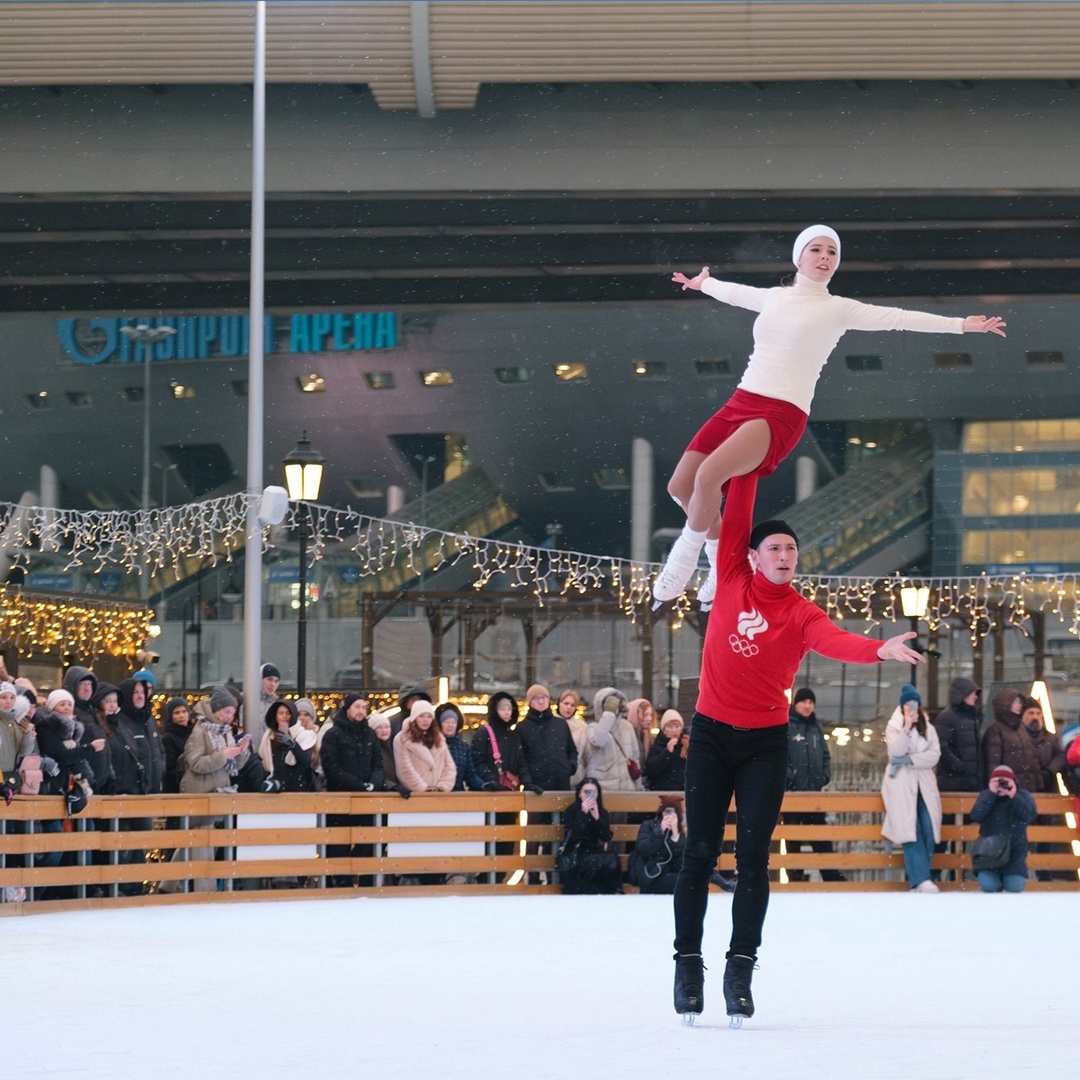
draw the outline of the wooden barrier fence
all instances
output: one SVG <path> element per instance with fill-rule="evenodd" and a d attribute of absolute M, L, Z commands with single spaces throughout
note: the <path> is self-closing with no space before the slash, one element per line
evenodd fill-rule
<path fill-rule="evenodd" d="M 540 795 L 503 792 L 401 796 L 380 794 L 92 796 L 86 811 L 67 822 L 61 797 L 22 797 L 0 809 L 0 914 L 138 904 L 207 902 L 391 893 L 555 892 L 554 851 L 562 835 L 560 816 L 572 797 L 568 792 Z M 883 808 L 878 793 L 791 793 L 784 799 L 784 813 L 825 813 L 825 824 L 779 824 L 771 864 L 777 889 L 905 890 L 901 849 L 887 850 L 880 833 Z M 1080 849 L 1072 800 L 1052 794 L 1035 797 L 1043 823 L 1029 826 L 1029 890 L 1080 890 Z M 948 851 L 934 856 L 933 865 L 942 871 L 942 888 L 975 889 L 964 848 L 979 832 L 965 817 L 975 796 L 945 793 L 943 835 Z M 620 851 L 636 837 L 638 823 L 658 808 L 657 793 L 606 794 Z M 844 882 L 790 881 L 789 871 L 841 870 Z M 824 853 L 800 850 L 809 841 L 831 841 L 833 850 Z M 735 861 L 727 840 L 718 867 L 732 872 Z M 351 855 L 327 852 L 334 846 L 361 845 Z"/>

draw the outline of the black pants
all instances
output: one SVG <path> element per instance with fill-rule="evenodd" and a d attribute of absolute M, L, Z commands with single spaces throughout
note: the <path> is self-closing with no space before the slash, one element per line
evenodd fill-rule
<path fill-rule="evenodd" d="M 695 712 L 686 762 L 686 809 L 688 840 L 674 896 L 677 953 L 700 954 L 710 878 L 722 846 L 725 821 L 733 795 L 736 803 L 736 839 L 735 850 L 738 879 L 732 902 L 731 953 L 756 957 L 769 898 L 768 866 L 771 837 L 777 824 L 784 795 L 787 765 L 787 723 L 762 729 L 738 729 Z"/>
<path fill-rule="evenodd" d="M 326 847 L 326 858 L 361 858 L 375 856 L 375 846 L 370 844 L 333 844 Z M 326 827 L 363 827 L 373 825 L 375 820 L 373 815 L 356 815 L 326 814 Z M 328 877 L 328 884 L 332 887 L 350 887 L 356 884 L 363 886 L 372 886 L 375 880 L 373 875 L 361 875 L 357 877 L 351 875 L 333 874 Z"/>

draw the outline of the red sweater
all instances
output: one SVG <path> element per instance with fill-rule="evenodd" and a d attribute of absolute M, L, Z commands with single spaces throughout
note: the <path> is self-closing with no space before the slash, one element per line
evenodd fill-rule
<path fill-rule="evenodd" d="M 697 708 L 702 715 L 739 727 L 767 727 L 787 723 L 789 707 L 785 693 L 792 685 L 804 655 L 812 651 L 835 660 L 852 663 L 878 663 L 877 650 L 882 642 L 838 629 L 821 609 L 797 593 L 791 585 L 776 585 L 751 568 L 747 555 L 757 479 L 743 476 L 731 479 L 724 510 L 717 557 L 717 591 L 706 634 Z"/>

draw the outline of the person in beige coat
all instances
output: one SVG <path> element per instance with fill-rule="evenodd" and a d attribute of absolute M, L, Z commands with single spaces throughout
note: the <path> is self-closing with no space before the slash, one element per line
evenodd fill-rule
<path fill-rule="evenodd" d="M 628 705 L 625 695 L 613 687 L 604 687 L 594 697 L 594 721 L 586 725 L 587 747 L 586 773 L 598 781 L 605 792 L 632 791 L 642 790 L 640 748 L 636 732 L 627 717 Z"/>
<path fill-rule="evenodd" d="M 584 720 L 577 715 L 581 700 L 576 691 L 568 688 L 562 691 L 558 697 L 556 711 L 567 723 L 578 754 L 578 764 L 570 780 L 571 789 L 575 789 L 586 773 L 585 763 L 588 748 L 587 739 L 587 726 Z"/>
<path fill-rule="evenodd" d="M 238 742 L 235 737 L 236 700 L 223 688 L 216 688 L 209 699 L 197 703 L 194 710 L 198 718 L 189 735 L 179 763 L 180 774 L 179 789 L 184 794 L 199 794 L 236 791 L 237 775 L 252 753 L 250 736 L 245 734 Z M 214 860 L 214 848 L 192 846 L 187 857 L 193 862 Z M 224 819 L 213 816 L 191 816 L 189 826 L 194 829 L 212 828 Z M 216 878 L 194 878 L 192 885 L 194 892 L 216 892 Z M 175 891 L 175 885 L 161 891 Z"/>
<path fill-rule="evenodd" d="M 886 810 L 881 830 L 884 837 L 894 843 L 903 845 L 905 869 L 912 891 L 934 893 L 940 891 L 930 878 L 930 865 L 935 843 L 940 842 L 942 814 L 941 801 L 934 770 L 941 753 L 937 733 L 921 707 L 921 698 L 914 686 L 907 684 L 901 690 L 900 703 L 887 724 L 885 735 L 889 758 L 880 790 Z"/>
<path fill-rule="evenodd" d="M 430 701 L 419 700 L 414 702 L 401 730 L 393 741 L 394 763 L 399 782 L 411 792 L 438 791 L 448 792 L 453 789 L 456 779 L 457 769 L 447 744 L 434 720 L 434 707 Z"/>

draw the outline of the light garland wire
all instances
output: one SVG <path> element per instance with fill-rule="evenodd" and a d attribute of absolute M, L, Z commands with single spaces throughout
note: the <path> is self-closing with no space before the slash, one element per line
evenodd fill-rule
<path fill-rule="evenodd" d="M 531 593 L 540 608 L 550 596 L 608 594 L 628 617 L 636 619 L 651 608 L 651 587 L 659 565 L 613 557 L 509 542 L 360 514 L 354 510 L 307 504 L 310 566 L 331 554 L 349 557 L 375 590 L 388 591 L 441 568 L 465 563 L 471 568 L 473 589 L 481 590 L 502 576 L 511 589 Z M 73 511 L 0 503 L 0 544 L 15 564 L 27 566 L 37 549 L 63 553 L 69 570 L 80 566 L 96 573 L 112 567 L 133 575 L 170 573 L 181 581 L 194 559 L 202 566 L 231 561 L 243 548 L 247 508 L 254 496 L 241 493 L 217 499 L 146 511 Z M 930 598 L 923 621 L 932 632 L 945 624 L 966 626 L 973 644 L 1000 625 L 1030 634 L 1032 611 L 1052 616 L 1073 635 L 1080 637 L 1076 573 L 1033 575 L 1018 571 L 1012 575 L 910 578 L 896 574 L 883 579 L 848 576 L 807 576 L 796 579 L 795 588 L 839 622 L 861 623 L 869 635 L 883 622 L 899 622 L 898 592 L 903 585 L 927 586 Z M 674 603 L 674 618 L 680 623 L 692 609 L 694 592 L 690 587 Z M 284 527 L 297 528 L 301 508 L 292 503 Z M 272 548 L 270 528 L 263 529 L 264 551 Z"/>

